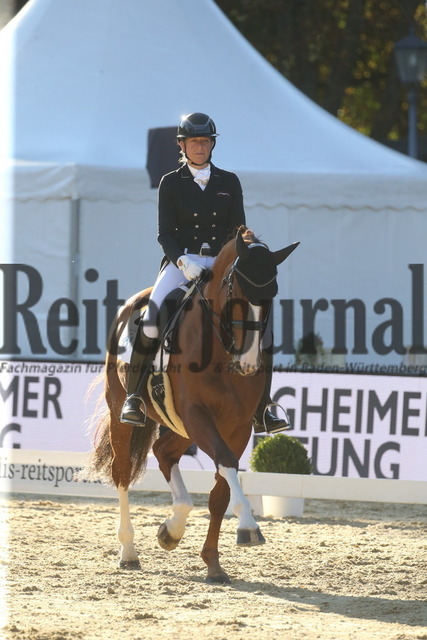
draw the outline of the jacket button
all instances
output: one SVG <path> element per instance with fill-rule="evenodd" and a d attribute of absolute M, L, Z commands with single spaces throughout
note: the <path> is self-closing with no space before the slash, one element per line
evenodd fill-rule
<path fill-rule="evenodd" d="M 199 225 L 197 224 L 196 223 L 195 228 L 199 228 Z"/>
<path fill-rule="evenodd" d="M 216 237 L 214 236 L 213 235 L 211 239 L 213 240 L 216 240 Z"/>
<path fill-rule="evenodd" d="M 199 237 L 195 236 L 194 235 L 193 240 L 197 240 L 198 238 Z"/>
<path fill-rule="evenodd" d="M 212 224 L 212 228 L 215 228 L 216 226 L 216 224 Z"/>
<path fill-rule="evenodd" d="M 196 217 L 198 216 L 198 213 L 193 213 L 193 216 Z"/>
<path fill-rule="evenodd" d="M 217 214 L 217 212 L 213 212 L 213 216 L 216 216 Z"/>

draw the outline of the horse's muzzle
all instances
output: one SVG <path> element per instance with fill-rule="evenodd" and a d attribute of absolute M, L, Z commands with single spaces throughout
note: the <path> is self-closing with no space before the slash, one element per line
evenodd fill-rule
<path fill-rule="evenodd" d="M 255 375 L 258 371 L 262 362 L 255 364 L 243 363 L 239 360 L 233 360 L 229 368 L 234 372 L 246 377 Z"/>

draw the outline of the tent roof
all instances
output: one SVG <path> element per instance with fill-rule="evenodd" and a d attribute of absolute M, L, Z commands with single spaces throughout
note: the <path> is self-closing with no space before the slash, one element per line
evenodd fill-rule
<path fill-rule="evenodd" d="M 281 172 L 259 173 L 242 170 L 239 174 L 243 185 L 246 208 L 259 210 L 284 206 L 288 209 L 329 209 L 341 212 L 345 210 L 399 211 L 406 212 L 410 209 L 425 213 L 427 198 L 427 181 L 416 175 L 399 180 L 386 175 L 310 174 Z M 49 162 L 13 161 L 0 162 L 0 201 L 57 200 L 82 198 L 93 201 L 148 203 L 154 208 L 157 200 L 157 190 L 150 188 L 149 176 L 143 168 L 112 167 Z"/>
<path fill-rule="evenodd" d="M 369 139 L 346 126 L 314 104 L 271 67 L 238 32 L 211 0 L 32 0 L 0 33 L 0 84 L 7 89 L 0 111 L 0 156 L 40 162 L 143 169 L 146 163 L 148 129 L 175 125 L 182 113 L 205 111 L 215 119 L 220 136 L 214 158 L 220 166 L 239 172 L 262 174 L 357 175 L 388 174 L 427 177 L 427 167 Z"/>

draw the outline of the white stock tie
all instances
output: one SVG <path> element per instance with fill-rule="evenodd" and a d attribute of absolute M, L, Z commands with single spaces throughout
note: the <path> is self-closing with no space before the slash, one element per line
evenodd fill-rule
<path fill-rule="evenodd" d="M 204 190 L 209 180 L 210 176 L 210 166 L 200 170 L 197 170 L 194 176 L 194 179 L 197 184 Z"/>

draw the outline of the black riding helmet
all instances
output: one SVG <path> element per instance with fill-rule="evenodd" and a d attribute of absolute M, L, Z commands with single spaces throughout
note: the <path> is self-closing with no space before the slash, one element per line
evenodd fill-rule
<path fill-rule="evenodd" d="M 197 137 L 209 137 L 214 138 L 217 136 L 215 123 L 213 121 L 207 114 L 197 112 L 186 115 L 182 117 L 178 127 L 177 138 L 178 140 L 182 140 L 186 138 Z"/>
<path fill-rule="evenodd" d="M 215 138 L 217 137 L 215 122 L 206 114 L 198 112 L 195 112 L 182 117 L 178 127 L 177 136 L 177 141 L 185 141 L 186 138 L 208 137 L 213 139 L 213 144 L 208 161 L 211 161 L 212 152 L 215 146 L 216 142 Z M 193 161 L 191 162 L 197 166 L 201 166 Z M 185 156 L 189 159 L 187 155 L 185 150 Z"/>

